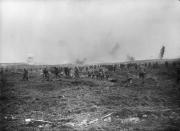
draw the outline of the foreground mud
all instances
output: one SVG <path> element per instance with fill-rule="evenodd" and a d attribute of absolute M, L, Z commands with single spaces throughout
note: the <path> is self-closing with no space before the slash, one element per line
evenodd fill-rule
<path fill-rule="evenodd" d="M 59 131 L 80 131 L 78 130 L 89 131 L 149 131 L 180 130 L 180 110 L 179 103 L 180 103 L 178 86 L 175 82 L 173 78 L 169 77 L 168 72 L 159 70 L 148 71 L 144 85 L 137 76 L 136 72 L 131 72 L 134 81 L 129 85 L 125 84 L 123 81 L 127 72 L 117 71 L 116 73 L 112 74 L 110 80 L 98 80 L 86 78 L 73 79 L 71 78 L 61 78 L 57 79 L 53 78 L 49 81 L 43 81 L 38 73 L 31 73 L 30 81 L 21 81 L 21 75 L 13 72 L 9 72 L 8 77 L 8 84 L 1 91 L 1 130 L 14 131 L 14 130 L 29 131 L 48 130 Z M 111 82 L 111 79 L 116 79 L 116 81 Z"/>

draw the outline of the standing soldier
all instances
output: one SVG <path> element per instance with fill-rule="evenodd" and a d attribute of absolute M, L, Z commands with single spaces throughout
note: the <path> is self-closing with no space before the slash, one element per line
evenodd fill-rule
<path fill-rule="evenodd" d="M 74 70 L 74 74 L 75 78 L 79 78 L 79 71 L 77 67 L 75 67 Z"/>
<path fill-rule="evenodd" d="M 176 72 L 177 78 L 176 79 L 176 83 L 179 84 L 180 78 L 180 67 L 177 67 L 176 70 L 177 74 Z"/>
<path fill-rule="evenodd" d="M 49 80 L 49 73 L 47 69 L 45 67 L 43 70 L 43 78 L 45 78 L 48 82 Z"/>
<path fill-rule="evenodd" d="M 0 83 L 2 86 L 3 88 L 7 83 L 7 81 L 5 73 L 3 69 L 4 68 L 1 68 L 0 75 Z"/>
<path fill-rule="evenodd" d="M 64 69 L 65 76 L 68 77 L 69 77 L 69 69 L 70 68 L 66 67 Z"/>
<path fill-rule="evenodd" d="M 107 70 L 104 74 L 105 76 L 104 77 L 108 80 L 110 75 L 108 71 Z"/>
<path fill-rule="evenodd" d="M 142 83 L 144 84 L 145 73 L 146 73 L 144 68 L 141 68 L 139 74 L 139 78 L 142 79 Z"/>
<path fill-rule="evenodd" d="M 126 82 L 127 86 L 130 86 L 132 83 L 132 77 L 130 73 L 127 73 L 127 78 Z"/>
<path fill-rule="evenodd" d="M 54 67 L 54 73 L 56 78 L 59 78 L 60 77 L 59 73 L 59 69 L 56 67 Z"/>
<path fill-rule="evenodd" d="M 100 68 L 99 71 L 99 78 L 101 81 L 104 77 L 104 72 L 102 68 Z"/>
<path fill-rule="evenodd" d="M 89 79 L 91 76 L 91 72 L 89 71 L 87 71 L 88 77 Z"/>
<path fill-rule="evenodd" d="M 23 76 L 23 80 L 28 81 L 28 70 L 24 68 Z"/>

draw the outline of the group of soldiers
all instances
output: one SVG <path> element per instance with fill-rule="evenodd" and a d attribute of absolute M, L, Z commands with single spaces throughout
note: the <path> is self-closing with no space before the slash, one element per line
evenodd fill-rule
<path fill-rule="evenodd" d="M 103 65 L 93 65 L 69 67 L 68 66 L 62 67 L 45 67 L 41 69 L 42 73 L 42 78 L 45 80 L 49 81 L 50 79 L 50 74 L 54 75 L 56 79 L 57 78 L 66 77 L 76 78 L 80 78 L 83 76 L 87 77 L 88 78 L 100 80 L 108 80 L 111 75 L 111 72 L 122 71 L 128 71 L 126 72 L 134 71 L 138 72 L 138 75 L 139 77 L 142 81 L 144 84 L 144 80 L 146 75 L 146 69 L 150 68 L 155 69 L 153 68 L 157 68 L 161 66 L 157 63 L 150 63 L 140 64 L 134 63 L 130 63 L 128 64 L 121 64 Z M 173 67 L 177 68 L 176 73 L 177 79 L 176 80 L 178 84 L 180 80 L 180 65 L 176 64 L 177 63 L 172 63 Z M 0 72 L 0 80 L 3 86 L 6 84 L 5 70 L 1 69 Z M 28 69 L 24 68 L 23 71 L 22 80 L 27 81 L 29 80 L 29 73 Z M 128 74 L 132 74 L 131 73 L 127 73 L 127 78 L 127 83 L 132 83 L 132 77 L 129 75 Z M 167 67 L 171 65 L 167 62 L 164 63 L 165 67 Z"/>
<path fill-rule="evenodd" d="M 98 70 L 92 71 L 88 71 L 88 77 L 94 79 L 103 80 L 104 79 L 108 79 L 109 77 L 109 73 L 104 71 L 105 70 L 100 69 Z"/>
<path fill-rule="evenodd" d="M 66 77 L 70 76 L 70 68 L 66 67 L 62 69 L 64 69 L 62 74 L 61 70 L 62 71 L 60 68 L 54 67 L 50 69 L 49 69 L 46 67 L 42 69 L 42 78 L 45 80 L 49 81 L 50 79 L 50 74 L 52 74 L 56 77 L 54 78 L 60 78 L 64 73 L 64 76 L 68 76 Z M 22 80 L 27 81 L 29 80 L 29 73 L 27 69 L 25 67 L 23 70 Z M 78 77 L 79 77 L 79 73 L 77 68 L 75 68 L 75 76 Z"/>
<path fill-rule="evenodd" d="M 45 68 L 42 70 L 43 76 L 43 78 L 47 80 L 50 80 L 50 74 L 52 74 L 56 77 L 55 78 L 67 77 L 80 78 L 79 71 L 78 67 L 71 68 L 69 67 L 58 67 L 60 68 L 56 67 L 52 67 L 52 68 L 47 69 L 49 68 Z"/>

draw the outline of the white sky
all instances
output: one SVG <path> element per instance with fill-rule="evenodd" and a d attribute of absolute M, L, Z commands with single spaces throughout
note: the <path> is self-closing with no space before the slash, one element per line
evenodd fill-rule
<path fill-rule="evenodd" d="M 75 61 L 77 59 L 87 58 L 88 62 L 114 62 L 126 60 L 127 55 L 133 56 L 137 59 L 148 59 L 157 58 L 159 53 L 160 48 L 164 45 L 166 47 L 165 58 L 175 58 L 180 57 L 180 1 L 176 0 L 58 0 L 0 0 L 0 62 L 25 62 L 28 56 L 33 56 L 36 63 L 51 64 L 58 64 Z"/>

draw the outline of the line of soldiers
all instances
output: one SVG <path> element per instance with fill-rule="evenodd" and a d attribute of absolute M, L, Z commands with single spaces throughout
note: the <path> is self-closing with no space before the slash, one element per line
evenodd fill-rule
<path fill-rule="evenodd" d="M 101 80 L 106 79 L 108 79 L 110 75 L 109 71 L 110 72 L 116 72 L 118 70 L 125 70 L 123 69 L 130 70 L 137 70 L 139 73 L 139 78 L 142 79 L 142 80 L 144 84 L 144 80 L 146 72 L 145 72 L 144 68 L 146 67 L 155 66 L 153 67 L 158 67 L 158 63 L 150 64 L 152 63 L 147 63 L 143 64 L 143 68 L 142 69 L 142 64 L 139 65 L 135 63 L 131 63 L 127 64 L 121 64 L 103 65 L 93 65 L 77 67 L 62 67 L 56 68 L 58 67 L 53 67 L 53 70 L 51 70 L 51 73 L 55 75 L 56 78 L 60 78 L 62 76 L 77 78 L 80 78 L 80 72 L 83 72 L 83 69 L 87 76 L 89 78 Z M 49 74 L 46 68 L 43 71 L 43 75 L 45 79 L 49 80 Z M 167 63 L 166 64 L 167 66 Z"/>
<path fill-rule="evenodd" d="M 76 67 L 72 68 L 68 67 L 63 67 L 59 68 L 55 67 L 53 67 L 49 69 L 45 68 L 42 70 L 43 75 L 43 79 L 47 80 L 48 82 L 50 79 L 50 73 L 54 75 L 56 77 L 54 78 L 59 78 L 64 76 L 65 77 L 69 77 L 80 78 L 79 71 L 80 70 Z"/>
<path fill-rule="evenodd" d="M 92 65 L 86 66 L 64 67 L 52 67 L 48 68 L 46 67 L 42 69 L 43 79 L 48 80 L 46 81 L 50 80 L 50 73 L 54 75 L 56 79 L 57 78 L 64 77 L 79 78 L 84 74 L 85 74 L 84 76 L 89 78 L 101 80 L 105 79 L 107 80 L 110 76 L 111 72 L 122 71 L 137 71 L 140 79 L 142 79 L 142 80 L 144 84 L 144 79 L 146 74 L 145 69 L 152 68 L 156 68 L 160 66 L 158 63 L 149 63 L 141 64 L 133 63 L 129 63 L 127 64 L 121 64 L 103 65 Z M 29 79 L 29 75 L 28 70 L 24 68 L 23 73 L 23 77 L 21 78 L 25 81 L 28 81 Z M 175 63 L 170 64 L 167 62 L 164 63 L 165 67 L 174 66 L 172 67 L 177 67 L 178 63 L 173 62 Z M 177 83 L 179 83 L 180 79 L 180 69 L 178 70 L 177 68 Z M 129 75 L 127 79 L 128 79 L 129 83 L 131 83 L 132 79 Z M 1 77 L 1 83 L 5 83 L 4 77 Z M 5 75 L 4 74 L 3 70 L 1 70 L 1 76 Z"/>

